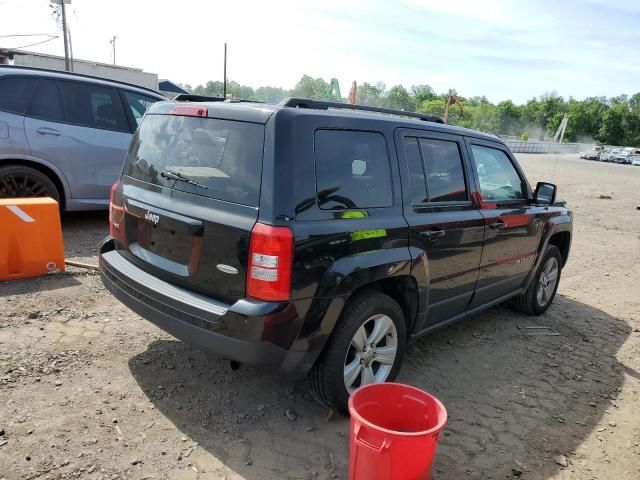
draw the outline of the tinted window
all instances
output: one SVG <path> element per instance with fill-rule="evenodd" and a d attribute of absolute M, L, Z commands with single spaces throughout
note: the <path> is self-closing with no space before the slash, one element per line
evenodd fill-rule
<path fill-rule="evenodd" d="M 384 137 L 380 133 L 348 131 L 318 130 L 315 135 L 315 149 L 317 192 L 317 201 L 321 209 L 340 209 L 385 207 L 392 205 L 392 191 L 389 161 Z"/>
<path fill-rule="evenodd" d="M 156 98 L 129 91 L 123 91 L 126 105 L 136 122 L 136 125 L 140 125 L 142 118 L 147 110 L 151 105 L 159 100 Z"/>
<path fill-rule="evenodd" d="M 121 103 L 116 90 L 114 88 L 76 82 L 61 81 L 60 83 L 67 114 L 67 122 L 87 127 L 111 130 L 128 131 L 128 127 Z"/>
<path fill-rule="evenodd" d="M 476 168 L 479 180 L 481 193 L 484 198 L 490 200 L 508 200 L 521 199 L 525 198 L 522 180 L 509 158 L 503 151 L 488 147 L 472 145 L 473 160 Z"/>
<path fill-rule="evenodd" d="M 452 202 L 468 200 L 461 154 L 457 143 L 452 141 L 422 138 L 406 137 L 405 142 L 405 150 L 409 173 L 409 186 L 412 205 L 428 202 Z"/>
<path fill-rule="evenodd" d="M 426 189 L 424 169 L 417 138 L 407 137 L 405 140 L 405 152 L 409 173 L 409 185 L 411 200 L 411 204 L 420 204 L 428 201 L 428 198 Z"/>
<path fill-rule="evenodd" d="M 56 81 L 45 79 L 40 79 L 36 92 L 30 103 L 28 110 L 28 115 L 39 118 L 51 121 L 64 121 L 65 116 L 58 86 Z"/>
<path fill-rule="evenodd" d="M 126 174 L 144 181 L 188 192 L 246 205 L 257 206 L 261 178 L 264 126 L 256 124 L 205 118 L 165 115 L 149 115 L 144 119 L 132 141 L 125 164 Z M 162 171 L 183 176 L 202 185 L 206 188 L 161 176 Z"/>
<path fill-rule="evenodd" d="M 0 78 L 0 110 L 3 110 L 15 113 L 24 114 L 28 103 L 37 85 L 38 79 L 29 77 L 8 77 L 4 78 Z"/>

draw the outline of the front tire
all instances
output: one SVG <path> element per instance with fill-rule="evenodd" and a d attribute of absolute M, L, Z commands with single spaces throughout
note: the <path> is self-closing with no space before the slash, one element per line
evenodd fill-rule
<path fill-rule="evenodd" d="M 367 292 L 357 296 L 347 304 L 324 351 L 309 374 L 309 382 L 311 393 L 318 402 L 343 414 L 348 414 L 348 398 L 359 386 L 371 383 L 380 383 L 394 380 L 399 370 L 406 348 L 406 326 L 403 311 L 396 301 L 386 295 L 376 292 Z"/>
<path fill-rule="evenodd" d="M 559 285 L 562 268 L 562 257 L 559 249 L 553 245 L 548 245 L 542 260 L 528 289 L 521 295 L 514 299 L 513 304 L 516 309 L 530 315 L 540 315 L 546 311 L 552 303 L 554 299 Z"/>

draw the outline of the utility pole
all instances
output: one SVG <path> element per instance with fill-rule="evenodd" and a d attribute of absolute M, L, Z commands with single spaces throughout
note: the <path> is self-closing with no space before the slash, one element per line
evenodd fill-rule
<path fill-rule="evenodd" d="M 70 34 L 68 31 L 66 15 L 66 9 L 65 4 L 70 4 L 72 0 L 50 0 L 50 6 L 54 11 L 54 17 L 57 23 L 59 21 L 61 16 L 62 24 L 62 28 L 64 45 L 65 61 L 65 71 L 71 71 L 72 69 L 70 65 L 70 48 L 69 44 L 70 40 Z M 57 8 L 58 4 L 60 6 L 60 10 L 58 12 Z"/>
<path fill-rule="evenodd" d="M 61 4 L 62 21 L 63 29 L 64 46 L 65 56 L 65 70 L 70 72 L 69 50 L 67 30 L 66 11 L 65 4 L 65 0 L 61 0 L 60 4 Z"/>
<path fill-rule="evenodd" d="M 110 41 L 111 46 L 112 44 L 113 56 L 113 63 L 115 66 L 116 62 L 116 41 L 117 37 L 114 35 L 112 39 Z"/>
<path fill-rule="evenodd" d="M 224 46 L 224 55 L 223 82 L 223 98 L 226 99 L 227 97 L 227 44 L 225 41 Z"/>

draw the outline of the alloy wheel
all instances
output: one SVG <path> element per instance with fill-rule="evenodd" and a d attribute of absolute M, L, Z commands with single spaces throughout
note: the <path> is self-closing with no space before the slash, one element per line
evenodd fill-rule
<path fill-rule="evenodd" d="M 395 324 L 389 316 L 382 314 L 376 314 L 367 319 L 355 333 L 345 358 L 344 367 L 344 383 L 349 395 L 360 386 L 373 383 L 382 383 L 387 379 L 393 367 L 398 350 L 398 338 Z"/>
<path fill-rule="evenodd" d="M 558 278 L 559 270 L 559 265 L 557 260 L 555 257 L 551 257 L 546 262 L 540 274 L 536 295 L 538 304 L 542 307 L 546 306 L 549 302 L 555 290 Z"/>

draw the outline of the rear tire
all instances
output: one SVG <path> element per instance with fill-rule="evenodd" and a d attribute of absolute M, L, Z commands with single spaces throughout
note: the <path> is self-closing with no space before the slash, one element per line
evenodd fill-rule
<path fill-rule="evenodd" d="M 7 165 L 0 167 L 0 198 L 17 198 L 40 197 L 50 197 L 60 203 L 60 194 L 54 182 L 45 174 L 33 168 L 21 165 Z"/>
<path fill-rule="evenodd" d="M 403 312 L 398 303 L 389 296 L 376 292 L 367 292 L 358 295 L 347 304 L 334 330 L 324 351 L 310 372 L 308 377 L 311 393 L 318 402 L 343 414 L 348 414 L 348 397 L 359 385 L 367 383 L 378 383 L 394 380 L 399 370 L 406 348 L 406 326 Z"/>
<path fill-rule="evenodd" d="M 524 293 L 519 296 L 514 298 L 513 305 L 516 310 L 532 315 L 540 315 L 548 309 L 554 300 L 560 281 L 562 266 L 562 257 L 559 249 L 553 245 L 548 245 L 542 260 L 529 287 Z"/>

